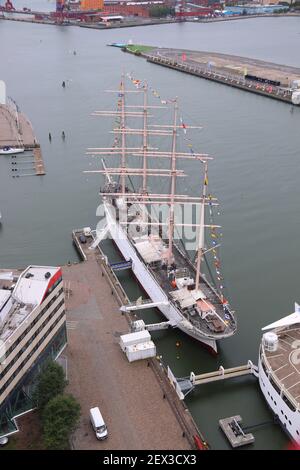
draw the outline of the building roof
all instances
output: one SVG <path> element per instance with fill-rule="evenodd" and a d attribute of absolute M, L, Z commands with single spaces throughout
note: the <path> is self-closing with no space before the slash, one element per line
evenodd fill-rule
<path fill-rule="evenodd" d="M 171 292 L 170 291 L 170 295 L 174 298 L 173 299 L 179 302 L 182 308 L 185 308 L 190 307 L 196 304 L 199 299 L 205 299 L 206 297 L 204 293 L 200 290 L 188 290 L 188 287 L 184 287 Z"/>
<path fill-rule="evenodd" d="M 9 337 L 16 329 L 34 309 L 36 307 L 41 304 L 50 283 L 54 276 L 59 272 L 60 268 L 56 267 L 34 266 L 29 266 L 24 272 L 16 271 L 0 271 L 0 340 L 6 341 Z"/>
<path fill-rule="evenodd" d="M 30 266 L 23 272 L 18 281 L 13 292 L 14 297 L 21 302 L 27 304 L 37 305 L 41 303 L 43 299 L 45 293 L 50 280 L 55 274 L 59 268 L 52 267 L 48 267 Z"/>
<path fill-rule="evenodd" d="M 1 312 L 11 295 L 11 292 L 8 290 L 0 289 L 0 312 Z"/>
<path fill-rule="evenodd" d="M 124 17 L 120 15 L 110 15 L 106 16 L 100 16 L 100 19 L 105 21 L 122 20 L 124 19 Z"/>
<path fill-rule="evenodd" d="M 162 241 L 160 240 L 151 239 L 151 238 L 147 236 L 145 237 L 137 237 L 133 239 L 135 243 L 135 247 L 146 263 L 156 262 L 162 260 L 164 253 L 164 247 Z"/>

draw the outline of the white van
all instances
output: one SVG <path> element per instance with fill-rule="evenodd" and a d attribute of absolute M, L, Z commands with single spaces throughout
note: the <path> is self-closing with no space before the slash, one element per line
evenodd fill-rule
<path fill-rule="evenodd" d="M 95 408 L 90 409 L 90 419 L 94 430 L 96 434 L 97 439 L 102 440 L 106 439 L 108 437 L 108 433 L 107 428 L 102 416 L 99 408 L 97 407 L 93 407 Z"/>

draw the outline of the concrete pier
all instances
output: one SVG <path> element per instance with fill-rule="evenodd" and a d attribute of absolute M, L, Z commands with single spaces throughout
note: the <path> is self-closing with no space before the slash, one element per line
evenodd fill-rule
<path fill-rule="evenodd" d="M 204 439 L 185 404 L 179 400 L 168 379 L 163 366 L 157 358 L 136 362 L 129 365 L 119 346 L 119 335 L 129 332 L 129 322 L 133 317 L 126 313 L 121 315 L 120 306 L 126 304 L 129 300 L 117 278 L 107 262 L 107 258 L 100 248 L 88 250 L 94 239 L 87 236 L 87 243 L 81 243 L 79 237 L 83 231 L 73 231 L 73 240 L 84 262 L 63 267 L 63 271 L 66 293 L 68 338 L 69 344 L 66 353 L 68 360 L 69 391 L 75 395 L 82 407 L 82 415 L 80 425 L 73 437 L 73 448 L 78 449 L 154 449 L 199 449 L 199 442 L 203 444 L 203 448 L 209 448 Z M 88 413 L 91 406 L 99 406 L 107 422 L 109 437 L 105 442 L 98 442 L 90 425 Z"/>
<path fill-rule="evenodd" d="M 7 146 L 12 147 L 21 147 L 27 150 L 32 150 L 33 154 L 35 171 L 36 175 L 45 175 L 45 169 L 40 145 L 36 138 L 32 125 L 26 116 L 16 108 L 13 106 L 0 104 L 0 149 Z"/>
<path fill-rule="evenodd" d="M 219 420 L 219 424 L 233 448 L 251 444 L 255 441 L 255 439 L 252 433 L 244 433 L 241 426 L 242 419 L 240 415 L 237 415 L 232 417 L 221 419 Z"/>
<path fill-rule="evenodd" d="M 149 47 L 148 50 L 139 49 L 139 46 L 130 45 L 123 48 L 123 50 L 145 58 L 149 62 L 220 83 L 295 105 L 300 105 L 300 90 L 291 90 L 291 84 L 300 79 L 300 70 L 299 68 L 276 64 L 254 59 L 223 54 L 218 53 L 165 48 L 154 48 Z M 265 82 L 248 78 L 251 76 L 266 80 Z M 276 85 L 277 81 L 281 85 Z"/>

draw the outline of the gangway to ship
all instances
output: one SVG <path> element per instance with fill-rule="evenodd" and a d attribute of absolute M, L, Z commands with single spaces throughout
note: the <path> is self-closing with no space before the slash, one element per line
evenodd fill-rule
<path fill-rule="evenodd" d="M 195 375 L 192 371 L 190 375 L 190 380 L 193 386 L 195 386 L 211 382 L 232 378 L 238 377 L 246 375 L 254 375 L 257 377 L 258 368 L 249 360 L 247 364 L 245 365 L 235 367 L 226 369 L 222 366 L 220 366 L 219 370 L 213 372 Z"/>
<path fill-rule="evenodd" d="M 113 263 L 110 263 L 110 265 L 111 269 L 115 272 L 123 271 L 124 270 L 131 269 L 132 267 L 132 262 L 130 259 L 129 261 L 125 261 Z"/>
<path fill-rule="evenodd" d="M 136 320 L 131 322 L 131 330 L 134 332 L 145 330 L 151 331 L 155 331 L 167 329 L 170 327 L 173 327 L 172 323 L 169 321 L 147 324 L 142 320 Z"/>
<path fill-rule="evenodd" d="M 168 376 L 171 383 L 175 389 L 180 399 L 183 400 L 196 386 L 227 379 L 239 377 L 247 375 L 252 375 L 258 378 L 258 367 L 256 366 L 249 359 L 248 364 L 226 369 L 222 366 L 216 371 L 211 372 L 197 375 L 193 372 L 191 372 L 189 377 L 176 378 L 168 366 Z"/>
<path fill-rule="evenodd" d="M 144 299 L 140 298 L 133 302 L 129 302 L 129 303 L 120 307 L 120 311 L 123 313 L 133 312 L 135 311 L 149 309 L 159 307 L 164 307 L 168 308 L 171 304 L 167 301 L 162 301 L 154 302 L 150 299 Z M 168 321 L 164 321 L 162 322 L 145 325 L 141 329 L 147 329 L 153 331 L 166 329 L 170 327 L 174 328 L 178 326 L 179 321 L 176 315 L 173 315 L 170 311 L 169 315 L 165 315 L 168 319 Z"/>
<path fill-rule="evenodd" d="M 168 328 L 173 326 L 170 321 L 165 321 L 167 322 L 161 322 L 150 324 L 146 324 L 145 327 L 148 331 L 157 331 L 161 330 L 168 329 Z"/>
<path fill-rule="evenodd" d="M 137 301 L 128 303 L 128 304 L 121 306 L 120 309 L 123 312 L 130 312 L 138 310 L 142 310 L 152 308 L 158 307 L 164 305 L 169 305 L 169 301 L 154 302 L 149 299 L 145 300 L 139 299 Z"/>

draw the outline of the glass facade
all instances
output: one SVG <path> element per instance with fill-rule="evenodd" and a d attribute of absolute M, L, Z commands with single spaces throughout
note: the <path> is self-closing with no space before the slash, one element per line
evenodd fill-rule
<path fill-rule="evenodd" d="M 32 409 L 34 404 L 31 398 L 37 376 L 43 364 L 49 359 L 55 359 L 59 354 L 67 343 L 66 322 L 63 325 L 52 339 L 45 349 L 27 372 L 22 378 L 22 379 L 0 407 L 0 438 L 4 435 L 18 431 L 12 418 Z"/>

